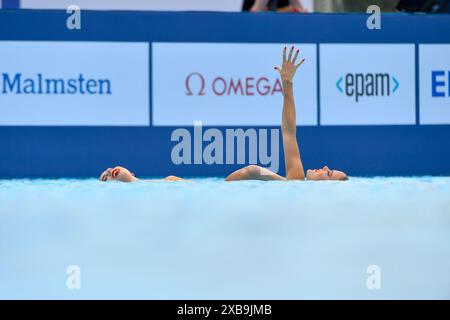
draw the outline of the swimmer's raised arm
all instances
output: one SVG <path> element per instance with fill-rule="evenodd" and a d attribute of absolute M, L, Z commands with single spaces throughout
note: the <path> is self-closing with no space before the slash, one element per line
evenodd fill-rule
<path fill-rule="evenodd" d="M 294 56 L 292 57 L 294 49 L 293 45 L 286 59 L 286 46 L 283 51 L 283 61 L 282 65 L 274 68 L 279 71 L 283 86 L 283 92 L 284 98 L 282 116 L 282 123 L 281 125 L 285 159 L 286 177 L 289 180 L 304 180 L 305 176 L 296 136 L 296 115 L 293 91 L 293 78 L 298 67 L 303 63 L 305 59 L 301 59 L 299 63 L 295 64 L 299 51 L 299 50 L 296 51 Z"/>

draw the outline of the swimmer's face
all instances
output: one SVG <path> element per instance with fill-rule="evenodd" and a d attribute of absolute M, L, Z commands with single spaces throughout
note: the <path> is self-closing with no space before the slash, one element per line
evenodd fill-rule
<path fill-rule="evenodd" d="M 307 171 L 306 178 L 309 180 L 342 180 L 340 181 L 348 180 L 348 176 L 343 172 L 338 170 L 331 170 L 326 166 L 325 165 L 322 169 L 308 170 Z"/>
<path fill-rule="evenodd" d="M 134 174 L 125 168 L 123 167 L 117 166 L 113 168 L 109 168 L 102 173 L 99 178 L 100 181 L 113 181 L 132 182 L 137 180 L 137 179 Z"/>

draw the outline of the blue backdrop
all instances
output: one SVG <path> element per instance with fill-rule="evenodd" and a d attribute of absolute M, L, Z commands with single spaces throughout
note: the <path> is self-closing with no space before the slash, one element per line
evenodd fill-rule
<path fill-rule="evenodd" d="M 67 30 L 65 22 L 68 15 L 63 11 L 0 10 L 0 40 L 128 41 L 159 42 L 181 41 L 190 42 L 307 43 L 450 43 L 450 15 L 405 15 L 401 14 L 383 15 L 382 30 L 370 30 L 359 27 L 366 24 L 367 15 L 314 14 L 302 15 L 280 14 L 194 13 L 138 12 L 104 12 L 82 11 L 82 30 Z M 166 127 L 33 127 L 0 126 L 0 177 L 73 177 L 96 176 L 105 168 L 115 165 L 122 165 L 131 169 L 139 176 L 160 176 L 172 174 L 183 176 L 224 176 L 243 165 L 173 165 L 170 155 L 173 144 L 169 139 L 174 128 Z M 351 175 L 450 175 L 450 125 L 419 125 L 415 125 L 389 126 L 325 126 L 299 127 L 298 136 L 305 168 L 321 167 L 325 164 L 346 171 Z M 283 156 L 280 149 L 280 173 L 284 175 Z M 416 92 L 416 108 L 419 108 L 419 96 Z"/>

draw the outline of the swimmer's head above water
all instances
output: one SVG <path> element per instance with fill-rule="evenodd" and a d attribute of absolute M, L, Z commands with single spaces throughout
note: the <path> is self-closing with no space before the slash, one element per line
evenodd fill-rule
<path fill-rule="evenodd" d="M 123 167 L 119 166 L 115 166 L 117 167 L 107 169 L 100 175 L 99 180 L 102 181 L 116 181 L 129 182 L 133 182 L 139 180 L 135 177 L 134 173 L 132 173 L 127 169 Z"/>
<path fill-rule="evenodd" d="M 329 169 L 326 165 L 321 169 L 315 169 L 311 170 L 311 169 L 307 170 L 306 177 L 307 180 L 312 180 L 316 181 L 323 180 L 338 180 L 343 181 L 348 180 L 348 176 L 344 172 L 337 170 L 333 170 Z"/>
<path fill-rule="evenodd" d="M 166 181 L 170 182 L 177 181 L 190 181 L 174 176 L 168 176 L 161 180 L 142 180 L 137 178 L 134 173 L 130 172 L 129 170 L 125 168 L 120 166 L 115 166 L 117 167 L 107 169 L 100 175 L 99 180 L 104 182 L 109 181 L 133 182 L 138 181 L 149 181 L 153 182 L 160 181 Z"/>

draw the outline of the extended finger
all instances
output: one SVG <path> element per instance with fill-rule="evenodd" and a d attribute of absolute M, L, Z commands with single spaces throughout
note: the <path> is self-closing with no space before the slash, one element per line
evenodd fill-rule
<path fill-rule="evenodd" d="M 275 66 L 274 69 L 281 73 L 281 66 Z"/>
<path fill-rule="evenodd" d="M 284 66 L 286 62 L 286 45 L 283 50 L 283 63 L 282 61 L 283 65 Z"/>
<path fill-rule="evenodd" d="M 293 64 L 295 64 L 295 62 L 299 53 L 299 49 L 297 49 L 292 61 Z"/>
<path fill-rule="evenodd" d="M 292 46 L 290 51 L 289 54 L 288 58 L 288 62 L 291 62 L 292 55 L 294 47 L 295 46 Z"/>
<path fill-rule="evenodd" d="M 305 61 L 304 57 L 296 66 L 296 70 L 302 63 L 303 65 L 304 60 Z"/>

